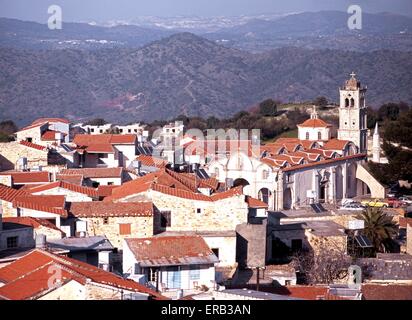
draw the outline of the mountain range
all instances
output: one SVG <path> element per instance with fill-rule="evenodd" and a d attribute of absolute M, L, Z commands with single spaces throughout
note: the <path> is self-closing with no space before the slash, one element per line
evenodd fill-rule
<path fill-rule="evenodd" d="M 110 27 L 98 25 L 94 22 L 86 23 L 73 23 L 63 22 L 62 30 L 49 30 L 45 24 L 23 21 L 12 19 L 0 18 L 0 46 L 30 49 L 85 49 L 90 50 L 112 48 L 137 48 L 150 43 L 183 31 L 188 31 L 223 45 L 253 52 L 261 52 L 281 47 L 292 46 L 314 49 L 329 49 L 359 51 L 370 51 L 384 49 L 409 51 L 412 46 L 412 17 L 388 13 L 371 14 L 362 13 L 362 30 L 350 30 L 347 25 L 349 16 L 346 12 L 332 11 L 321 11 L 279 15 L 273 15 L 250 17 L 246 16 L 236 17 L 216 17 L 207 19 L 195 17 L 156 18 L 136 19 L 138 22 L 107 23 Z"/>
<path fill-rule="evenodd" d="M 338 98 L 338 89 L 354 70 L 360 79 L 369 89 L 367 100 L 369 105 L 376 106 L 389 101 L 404 101 L 412 103 L 412 52 L 385 50 L 369 52 L 358 52 L 339 50 L 298 48 L 294 47 L 280 48 L 255 54 L 224 46 L 190 33 L 179 33 L 150 43 L 140 48 L 112 48 L 96 50 L 31 50 L 19 48 L 0 48 L 0 113 L 2 119 L 14 119 L 19 125 L 26 124 L 36 117 L 49 116 L 66 117 L 75 121 L 99 117 L 121 123 L 144 120 L 169 119 L 180 114 L 223 117 L 244 110 L 269 97 L 287 102 L 309 101 L 322 94 L 335 102 Z"/>

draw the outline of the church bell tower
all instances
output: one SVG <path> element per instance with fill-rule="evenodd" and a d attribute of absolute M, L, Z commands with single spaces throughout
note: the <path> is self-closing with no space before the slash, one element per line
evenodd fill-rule
<path fill-rule="evenodd" d="M 356 74 L 353 72 L 350 79 L 346 81 L 344 86 L 340 90 L 339 124 L 338 135 L 338 139 L 352 141 L 357 147 L 359 153 L 367 153 L 367 115 L 365 97 L 367 89 L 366 87 L 362 87 L 360 82 L 355 78 Z"/>

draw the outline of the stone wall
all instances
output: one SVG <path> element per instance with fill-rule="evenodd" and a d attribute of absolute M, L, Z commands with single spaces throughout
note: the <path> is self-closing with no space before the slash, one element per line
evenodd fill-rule
<path fill-rule="evenodd" d="M 265 220 L 265 223 L 259 224 L 242 224 L 237 226 L 237 259 L 239 266 L 244 267 L 264 267 L 266 262 L 266 252 L 267 230 L 267 225 Z"/>
<path fill-rule="evenodd" d="M 35 166 L 48 166 L 48 152 L 39 150 L 21 145 L 21 144 L 15 141 L 14 142 L 4 143 L 0 143 L 0 170 L 11 170 L 16 168 L 16 164 L 19 158 L 26 157 L 28 162 L 27 165 L 29 169 Z"/>
<path fill-rule="evenodd" d="M 81 220 L 87 221 L 87 228 L 89 236 L 101 236 L 105 235 L 109 240 L 115 248 L 116 247 L 122 250 L 123 242 L 124 238 L 138 238 L 149 237 L 153 236 L 153 217 L 108 217 L 108 223 L 104 225 L 104 218 L 98 218 L 81 218 Z M 131 235 L 120 235 L 120 230 L 119 224 L 131 224 Z"/>

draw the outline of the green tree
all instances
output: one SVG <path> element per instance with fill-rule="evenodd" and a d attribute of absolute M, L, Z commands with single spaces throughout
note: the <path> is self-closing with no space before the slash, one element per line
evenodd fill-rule
<path fill-rule="evenodd" d="M 403 102 L 397 103 L 391 103 L 393 102 L 382 105 L 379 109 L 378 112 L 378 119 L 382 121 L 387 119 L 393 121 L 398 120 L 400 114 L 405 112 L 409 110 L 409 105 Z"/>
<path fill-rule="evenodd" d="M 313 102 L 313 104 L 321 108 L 325 108 L 328 104 L 328 102 L 327 98 L 323 96 L 320 96 L 316 98 Z"/>
<path fill-rule="evenodd" d="M 267 99 L 265 100 L 259 104 L 259 114 L 263 115 L 264 116 L 275 116 L 277 113 L 277 102 L 272 99 Z"/>
<path fill-rule="evenodd" d="M 392 217 L 383 212 L 384 211 L 380 208 L 369 207 L 359 214 L 358 214 L 357 218 L 363 220 L 365 224 L 365 226 L 363 230 L 363 234 L 371 240 L 374 246 L 375 252 L 389 252 L 393 243 L 393 239 L 397 234 L 397 227 L 394 222 Z"/>
<path fill-rule="evenodd" d="M 9 120 L 4 121 L 0 122 L 0 142 L 9 142 L 14 140 L 13 134 L 18 131 L 18 128 L 13 121 Z"/>
<path fill-rule="evenodd" d="M 84 124 L 87 125 L 99 126 L 107 124 L 107 121 L 101 118 L 94 118 L 96 119 L 89 120 L 89 121 Z"/>

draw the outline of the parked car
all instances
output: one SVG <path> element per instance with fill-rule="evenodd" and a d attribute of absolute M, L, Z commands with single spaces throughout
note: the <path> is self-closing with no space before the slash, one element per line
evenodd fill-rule
<path fill-rule="evenodd" d="M 360 203 L 356 202 L 349 202 L 351 203 L 346 203 L 339 208 L 339 210 L 343 210 L 358 211 L 363 211 L 365 208 L 365 206 Z"/>
<path fill-rule="evenodd" d="M 398 200 L 408 205 L 412 205 L 412 198 L 407 196 L 401 196 L 403 197 L 399 197 Z"/>
<path fill-rule="evenodd" d="M 389 207 L 389 203 L 387 201 L 380 199 L 372 199 L 368 200 L 365 200 L 361 202 L 362 205 L 370 207 L 385 208 Z"/>

